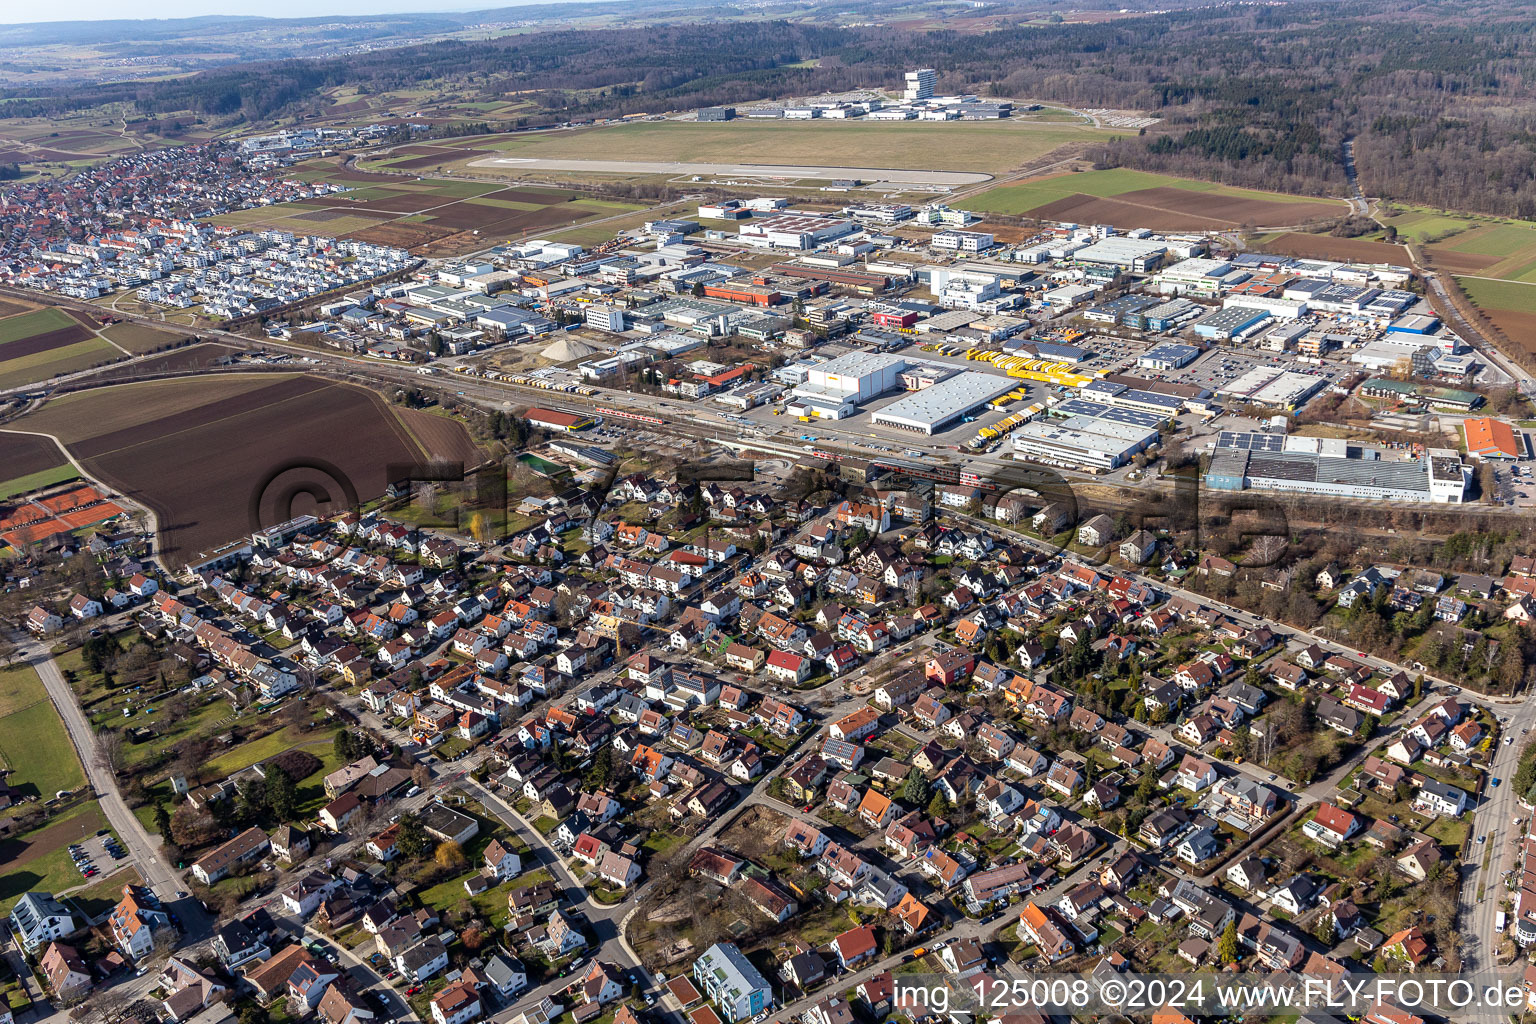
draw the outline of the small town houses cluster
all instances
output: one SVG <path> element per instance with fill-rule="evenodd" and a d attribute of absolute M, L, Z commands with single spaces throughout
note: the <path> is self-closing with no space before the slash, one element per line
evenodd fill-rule
<path fill-rule="evenodd" d="M 0 261 L 0 280 L 84 299 L 162 279 L 167 271 L 155 237 L 174 225 L 179 235 L 187 221 L 253 207 L 318 198 L 348 190 L 327 181 L 306 181 L 280 173 L 282 162 L 247 148 L 214 143 L 136 152 L 60 177 L 9 184 L 0 189 L 0 233 L 8 240 L 7 259 Z M 208 267 L 212 251 L 193 249 L 175 255 L 173 266 L 179 270 Z M 159 295 L 153 301 L 176 305 Z"/>
<path fill-rule="evenodd" d="M 631 818 L 653 803 L 686 832 L 722 821 L 750 789 L 782 821 L 774 843 L 823 880 L 809 892 L 712 837 L 689 850 L 691 874 L 741 892 L 769 923 L 791 921 L 814 901 L 855 906 L 867 922 L 781 963 L 778 993 L 736 945 L 720 942 L 697 959 L 692 995 L 734 1022 L 880 953 L 879 933 L 907 946 L 964 918 L 1007 912 L 1038 963 L 1095 963 L 1106 931 L 1122 934 L 1147 921 L 1181 928 L 1180 958 L 1207 963 L 1232 922 L 1246 964 L 1332 973 L 1348 956 L 1300 924 L 1326 914 L 1359 953 L 1426 967 L 1439 955 L 1417 927 L 1386 936 L 1372 926 L 1370 887 L 1313 871 L 1284 873 L 1265 850 L 1298 797 L 1235 749 L 1274 736 L 1275 708 L 1304 701 L 1317 725 L 1360 747 L 1351 795 L 1306 807 L 1294 830 L 1328 851 L 1364 842 L 1387 851 L 1405 877 L 1422 881 L 1450 852 L 1424 833 L 1351 810 L 1365 792 L 1402 793 L 1425 819 L 1463 815 L 1471 795 L 1443 777 L 1481 764 L 1493 722 L 1469 702 L 1423 695 L 1402 672 L 1385 678 L 1356 658 L 1293 642 L 1153 583 L 1130 567 L 1155 561 L 1164 542 L 1140 533 L 1119 545 L 1120 569 L 1041 554 L 1005 528 L 953 527 L 916 494 L 896 491 L 822 505 L 776 501 L 768 493 L 631 476 L 601 498 L 573 492 L 544 504 L 544 519 L 488 551 L 375 514 L 304 517 L 267 530 L 170 580 L 135 562 L 125 587 L 32 609 L 29 627 L 47 636 L 74 620 L 121 613 L 195 669 L 198 685 L 225 689 L 238 701 L 278 701 L 313 684 L 331 688 L 423 744 L 475 748 L 493 762 L 497 788 L 555 822 L 548 840 L 596 888 L 616 893 L 645 884 L 650 863 Z M 432 915 L 368 893 L 368 872 L 343 863 L 300 875 L 280 895 L 299 915 L 355 913 L 396 971 L 420 982 L 458 967 L 463 956 Z M 268 950 L 259 920 L 240 919 L 220 930 L 220 960 L 264 996 L 289 995 L 330 1024 L 352 1024 L 358 1004 L 329 965 L 299 944 Z M 407 769 L 368 758 L 331 773 L 316 827 L 351 838 L 372 861 L 393 860 L 402 826 L 366 812 L 401 798 L 412 785 Z M 511 936 L 553 960 L 591 941 L 553 884 L 518 887 L 508 898 Z M 527 981 L 513 954 L 499 954 L 432 997 L 437 1024 L 465 1024 L 509 1002 Z M 30 894 L 12 917 L 56 986 L 89 984 L 51 896 Z M 206 885 L 266 857 L 302 861 L 310 839 L 287 825 L 272 834 L 253 828 L 198 856 L 191 873 Z M 116 951 L 137 961 L 168 923 L 150 895 L 129 886 L 112 918 Z M 177 1021 L 203 1010 L 229 981 L 172 958 L 165 1012 Z M 471 896 L 524 871 L 518 853 L 494 841 L 465 889 Z M 593 961 L 576 999 L 602 1007 L 628 988 L 611 965 Z M 439 841 L 472 838 L 475 819 L 434 804 L 420 818 Z M 935 955 L 960 976 L 987 966 L 974 939 L 949 942 Z M 596 791 L 563 764 L 603 755 L 623 774 Z M 834 711 L 820 714 L 796 693 L 838 679 Z M 860 988 L 873 1010 L 892 1012 L 886 975 Z M 234 778 L 198 787 L 187 800 L 225 800 L 239 787 Z M 826 996 L 814 1012 L 840 1020 L 840 997 Z M 1105 699 L 1102 682 L 1130 680 L 1121 698 Z M 561 544 L 578 532 L 586 543 L 566 559 Z M 540 1003 L 519 1013 L 530 1024 L 551 1011 Z M 1205 559 L 1194 572 L 1224 572 L 1220 560 Z"/>

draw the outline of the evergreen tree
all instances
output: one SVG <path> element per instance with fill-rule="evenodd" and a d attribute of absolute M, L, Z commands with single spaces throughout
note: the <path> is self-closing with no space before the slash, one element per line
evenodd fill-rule
<path fill-rule="evenodd" d="M 925 775 L 913 768 L 904 781 L 901 791 L 901 798 L 902 802 L 912 807 L 923 807 L 929 803 L 931 795 L 931 787 Z"/>
<path fill-rule="evenodd" d="M 154 824 L 164 843 L 171 846 L 172 842 L 170 827 L 171 823 L 170 816 L 163 804 L 156 803 L 153 816 Z"/>
<path fill-rule="evenodd" d="M 402 854 L 409 858 L 415 858 L 425 853 L 431 845 L 431 838 L 418 818 L 411 815 L 402 818 L 399 823 L 399 831 L 396 842 Z"/>
<path fill-rule="evenodd" d="M 1217 957 L 1222 964 L 1228 964 L 1235 963 L 1238 958 L 1238 943 L 1236 923 L 1235 918 L 1228 921 L 1219 940 L 1217 948 Z"/>
<path fill-rule="evenodd" d="M 266 800 L 272 815 L 279 821 L 288 821 L 298 817 L 298 798 L 295 784 L 284 768 L 274 766 L 269 772 L 266 781 Z"/>

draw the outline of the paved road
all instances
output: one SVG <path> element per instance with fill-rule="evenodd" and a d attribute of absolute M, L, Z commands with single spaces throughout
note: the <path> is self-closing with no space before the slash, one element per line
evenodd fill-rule
<path fill-rule="evenodd" d="M 1472 829 L 1476 836 L 1487 835 L 1486 843 L 1469 845 L 1469 863 L 1462 868 L 1461 911 L 1463 969 L 1487 969 L 1495 966 L 1496 952 L 1502 937 L 1496 930 L 1496 915 L 1508 893 L 1503 880 L 1505 872 L 1515 864 L 1526 823 L 1519 806 L 1518 796 L 1512 783 L 1522 749 L 1528 737 L 1524 731 L 1536 727 L 1536 703 L 1527 702 L 1511 710 L 1503 733 L 1514 741 L 1506 745 L 1501 738 L 1488 777 L 1502 779 L 1499 788 L 1484 788 L 1484 803 L 1475 810 Z"/>
<path fill-rule="evenodd" d="M 336 950 L 341 961 L 345 962 L 347 973 L 360 991 L 373 992 L 395 1019 L 419 1020 L 406 998 L 388 982 L 366 961 L 344 945 L 305 924 L 302 931 L 312 938 L 322 942 L 327 948 Z"/>
<path fill-rule="evenodd" d="M 40 676 L 67 729 L 104 814 L 132 856 L 145 881 L 178 916 L 188 940 L 195 941 L 211 934 L 214 921 L 194 898 L 176 898 L 185 885 L 181 875 L 159 852 L 159 839 L 148 833 L 123 800 L 114 775 L 100 756 L 91 727 L 75 695 L 48 651 L 35 641 L 29 640 L 22 646 L 23 655 Z"/>
<path fill-rule="evenodd" d="M 95 743 L 94 734 L 73 690 L 69 686 L 47 648 L 28 636 L 18 641 L 20 656 L 37 671 L 68 732 L 105 817 L 118 834 L 144 881 L 177 916 L 182 926 L 184 944 L 196 944 L 210 939 L 215 922 L 194 897 L 176 897 L 185 887 L 179 872 L 160 853 L 159 839 L 149 834 L 124 802 L 112 771 L 105 766 Z M 114 993 L 141 995 L 153 987 L 154 972 L 142 978 L 129 976 L 113 989 Z M 64 1011 L 39 1002 L 34 1008 L 32 1020 L 58 1022 L 65 1020 Z"/>

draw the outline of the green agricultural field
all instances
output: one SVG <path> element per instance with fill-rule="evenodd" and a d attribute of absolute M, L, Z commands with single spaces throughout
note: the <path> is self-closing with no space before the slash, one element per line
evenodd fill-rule
<path fill-rule="evenodd" d="M 1062 174 L 1015 184 L 1002 185 L 956 204 L 972 211 L 1016 215 L 1080 194 L 1100 198 L 1113 198 L 1134 191 L 1167 187 L 1239 198 L 1297 204 L 1318 202 L 1316 198 L 1250 190 L 1206 182 L 1121 168 L 1109 170 Z"/>
<path fill-rule="evenodd" d="M 1091 142 L 1111 135 L 1084 125 L 996 121 L 979 122 L 781 121 L 736 121 L 719 123 L 649 122 L 535 136 L 479 137 L 474 148 L 492 148 L 503 154 L 540 159 L 573 159 L 834 166 L 961 171 L 997 173 L 1013 169 L 1070 142 Z"/>
<path fill-rule="evenodd" d="M 0 719 L 11 714 L 47 699 L 46 689 L 35 670 L 26 665 L 15 665 L 0 672 Z"/>
<path fill-rule="evenodd" d="M 80 342 L 14 359 L 0 359 L 0 388 L 14 387 L 89 368 L 94 365 L 120 358 L 123 353 L 103 339 L 94 335 Z M 5 351 L 0 347 L 0 356 Z"/>
<path fill-rule="evenodd" d="M 134 354 L 148 352 L 182 340 L 185 336 L 130 321 L 111 325 L 103 329 L 102 334 L 110 341 Z"/>
<path fill-rule="evenodd" d="M 1445 246 L 1454 251 L 1478 255 L 1510 257 L 1536 246 L 1536 229 L 1514 224 L 1503 224 L 1460 239 L 1449 239 Z"/>
<path fill-rule="evenodd" d="M 1408 207 L 1390 216 L 1382 219 L 1397 230 L 1400 239 L 1423 241 L 1429 238 L 1441 238 L 1475 227 L 1477 222 L 1469 218 L 1422 208 Z"/>
<path fill-rule="evenodd" d="M 76 321 L 60 309 L 53 307 L 46 307 L 28 312 L 17 314 L 0 319 L 0 345 L 41 335 L 75 325 Z"/>
<path fill-rule="evenodd" d="M 491 192 L 498 191 L 504 186 L 493 183 L 457 180 L 429 179 L 421 182 L 411 183 L 415 186 L 410 191 L 428 192 L 441 197 L 464 199 L 479 197 Z"/>
<path fill-rule="evenodd" d="M 540 204 L 492 198 L 475 197 L 467 199 L 466 203 L 470 205 L 519 210 L 534 210 L 543 208 Z"/>
<path fill-rule="evenodd" d="M 1509 281 L 1500 281 L 1483 278 L 1457 277 L 1458 282 L 1471 299 L 1481 308 L 1511 310 L 1536 311 L 1536 285 Z"/>
<path fill-rule="evenodd" d="M 73 466 L 66 463 L 58 466 L 7 480 L 0 480 L 0 500 L 4 500 L 16 495 L 24 494 L 73 479 L 78 478 L 78 473 Z"/>
<path fill-rule="evenodd" d="M 52 798 L 57 791 L 76 789 L 84 784 L 85 777 L 63 723 L 51 702 L 43 699 L 0 717 L 0 758 L 11 771 L 7 780 L 9 784 L 44 799 Z M 32 669 L 26 667 L 25 672 L 35 675 Z"/>

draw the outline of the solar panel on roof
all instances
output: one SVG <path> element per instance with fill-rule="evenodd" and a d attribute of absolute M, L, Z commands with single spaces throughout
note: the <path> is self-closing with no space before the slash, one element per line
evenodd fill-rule
<path fill-rule="evenodd" d="M 1081 416 L 1149 428 L 1156 428 L 1164 419 L 1153 413 L 1137 409 L 1109 405 L 1080 398 L 1073 398 L 1058 404 L 1052 411 L 1055 415 L 1066 416 Z"/>
<path fill-rule="evenodd" d="M 1255 432 L 1231 431 L 1222 431 L 1218 436 L 1216 447 L 1247 451 L 1276 453 L 1284 450 L 1285 435 L 1266 434 Z"/>

